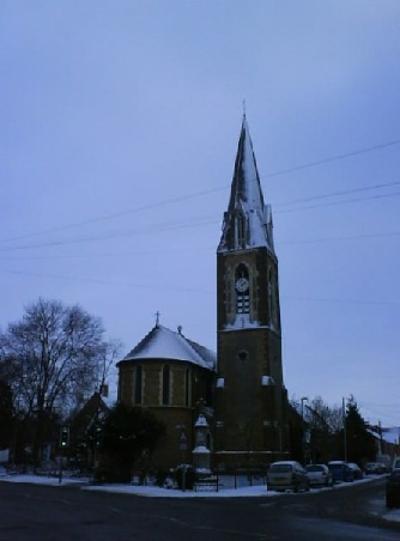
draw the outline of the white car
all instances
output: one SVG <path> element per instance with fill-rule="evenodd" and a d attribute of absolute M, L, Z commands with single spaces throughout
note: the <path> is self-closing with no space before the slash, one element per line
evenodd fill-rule
<path fill-rule="evenodd" d="M 393 472 L 395 470 L 400 470 L 400 458 L 395 458 L 393 464 L 392 468 Z"/>
<path fill-rule="evenodd" d="M 333 478 L 331 473 L 326 465 L 322 464 L 310 464 L 305 467 L 307 476 L 309 480 L 310 485 L 313 486 L 319 485 L 320 486 L 333 486 Z"/>
<path fill-rule="evenodd" d="M 291 489 L 295 492 L 297 492 L 301 489 L 305 490 L 309 490 L 309 482 L 304 469 L 301 464 L 295 461 L 279 461 L 271 464 L 267 473 L 267 486 L 269 490 L 283 491 L 286 489 Z"/>

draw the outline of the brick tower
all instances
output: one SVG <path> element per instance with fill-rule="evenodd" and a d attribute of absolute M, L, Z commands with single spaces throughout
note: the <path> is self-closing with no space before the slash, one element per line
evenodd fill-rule
<path fill-rule="evenodd" d="M 287 395 L 282 376 L 281 335 L 278 276 L 278 261 L 274 250 L 271 209 L 269 205 L 265 205 L 252 144 L 245 114 L 240 134 L 228 208 L 224 216 L 222 234 L 217 253 L 217 323 L 218 345 L 217 355 L 218 369 L 216 388 L 216 423 L 215 446 L 217 463 L 233 467 L 260 466 L 277 459 L 287 458 Z"/>

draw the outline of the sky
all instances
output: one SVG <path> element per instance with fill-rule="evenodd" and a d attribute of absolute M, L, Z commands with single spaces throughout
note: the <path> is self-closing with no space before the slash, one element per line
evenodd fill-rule
<path fill-rule="evenodd" d="M 314 398 L 317 394 L 333 405 L 354 394 L 366 419 L 386 425 L 400 424 L 399 376 L 400 158 L 400 3 L 396 0 L 284 0 L 144 1 L 2 0 L 0 7 L 0 299 L 0 327 L 22 318 L 24 307 L 41 296 L 79 305 L 103 320 L 108 336 L 122 341 L 124 355 L 153 327 L 157 310 L 164 325 L 173 329 L 182 324 L 184 335 L 216 350 L 216 250 L 227 205 L 244 102 L 266 201 L 272 205 L 276 251 L 279 259 L 284 379 L 290 396 Z"/>

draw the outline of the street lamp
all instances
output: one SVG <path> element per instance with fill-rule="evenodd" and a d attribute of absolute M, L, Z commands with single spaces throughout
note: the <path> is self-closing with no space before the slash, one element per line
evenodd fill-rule
<path fill-rule="evenodd" d="M 308 397 L 305 396 L 301 398 L 301 408 L 302 428 L 302 453 L 304 464 L 305 462 L 305 440 L 304 413 L 304 402 L 306 402 L 308 401 Z"/>
<path fill-rule="evenodd" d="M 304 420 L 304 402 L 307 402 L 308 401 L 308 397 L 305 396 L 301 398 L 301 415 L 303 422 Z"/>

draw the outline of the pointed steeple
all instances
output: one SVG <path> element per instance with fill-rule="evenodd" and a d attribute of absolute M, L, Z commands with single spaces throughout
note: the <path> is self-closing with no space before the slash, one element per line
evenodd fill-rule
<path fill-rule="evenodd" d="M 227 251 L 265 247 L 274 253 L 272 231 L 272 217 L 270 205 L 265 205 L 257 166 L 247 121 L 244 113 L 238 146 L 232 183 L 230 199 L 227 211 L 224 216 L 223 229 L 218 251 Z"/>

